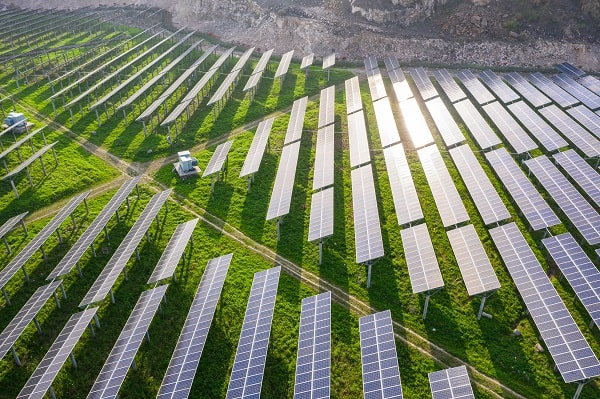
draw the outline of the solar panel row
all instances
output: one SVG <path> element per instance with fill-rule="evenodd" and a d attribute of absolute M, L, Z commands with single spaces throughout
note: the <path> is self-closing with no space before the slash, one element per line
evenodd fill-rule
<path fill-rule="evenodd" d="M 165 203 L 172 190 L 168 189 L 154 195 L 148 203 L 109 261 L 88 291 L 78 306 L 83 307 L 94 303 L 103 300 L 110 291 L 119 275 L 124 269 L 129 259 L 141 240 L 164 203 Z"/>
<path fill-rule="evenodd" d="M 505 105 L 506 104 L 519 100 L 520 96 L 516 93 L 505 83 L 501 79 L 501 78 L 492 71 L 488 69 L 483 71 L 479 73 L 479 77 Z"/>
<path fill-rule="evenodd" d="M 462 132 L 440 97 L 438 97 L 427 101 L 426 100 L 425 104 L 446 146 L 449 147 L 463 142 L 466 140 Z"/>
<path fill-rule="evenodd" d="M 520 154 L 531 151 L 538 148 L 538 146 L 516 121 L 512 117 L 500 102 L 495 101 L 485 105 L 482 107 L 488 116 L 498 128 L 501 133 L 516 153 Z"/>
<path fill-rule="evenodd" d="M 26 263 L 38 249 L 40 249 L 52 233 L 56 231 L 67 217 L 87 198 L 91 191 L 87 191 L 72 198 L 44 228 L 0 271 L 0 288 L 4 288 L 8 282 L 20 268 L 24 268 Z"/>
<path fill-rule="evenodd" d="M 270 134 L 274 119 L 274 116 L 260 122 L 258 126 L 249 150 L 240 173 L 240 177 L 247 176 L 258 172 L 264 153 L 268 143 Z"/>
<path fill-rule="evenodd" d="M 132 190 L 141 180 L 141 175 L 130 179 L 123 183 L 117 192 L 106 205 L 73 246 L 69 250 L 56 267 L 51 272 L 46 279 L 49 280 L 68 274 L 83 255 L 87 248 L 92 245 L 94 240 L 106 225 L 108 221 L 126 199 Z"/>
<path fill-rule="evenodd" d="M 389 310 L 362 317 L 359 320 L 363 385 L 364 399 L 402 399 L 403 395 L 401 383 L 391 314 Z"/>
<path fill-rule="evenodd" d="M 418 150 L 418 155 L 421 163 L 444 227 L 448 227 L 456 225 L 469 220 L 469 216 L 453 181 L 451 176 L 439 151 L 435 145 L 433 145 Z"/>
<path fill-rule="evenodd" d="M 422 219 L 424 217 L 410 169 L 404 150 L 403 145 L 400 143 L 384 149 L 384 156 L 394 203 L 395 211 L 399 225 L 407 224 Z"/>
<path fill-rule="evenodd" d="M 147 283 L 148 284 L 154 283 L 174 276 L 175 270 L 180 260 L 191 237 L 198 220 L 197 218 L 178 225 L 162 254 L 152 274 Z"/>
<path fill-rule="evenodd" d="M 533 231 L 536 231 L 561 224 L 561 222 L 524 173 L 510 155 L 504 148 L 486 153 L 485 155 L 492 168 L 510 194 L 522 213 L 528 221 Z"/>
<path fill-rule="evenodd" d="M 356 258 L 356 264 L 367 263 L 384 256 L 384 250 L 380 224 L 379 215 L 371 165 L 367 164 L 351 171 L 353 212 L 354 218 L 355 246 Z"/>
<path fill-rule="evenodd" d="M 571 316 L 524 237 L 514 222 L 489 230 L 489 232 L 498 250 L 542 337 L 563 379 L 567 383 L 591 379 L 600 375 L 600 363 Z"/>
<path fill-rule="evenodd" d="M 432 242 L 428 230 L 427 225 L 424 223 L 416 226 L 401 230 L 401 235 L 406 263 L 408 270 L 413 293 L 416 294 L 442 288 L 444 284 L 439 266 Z"/>
<path fill-rule="evenodd" d="M 294 393 L 294 399 L 328 399 L 330 395 L 331 342 L 331 292 L 327 292 L 301 300 L 302 301 L 300 319 Z"/>
<path fill-rule="evenodd" d="M 560 235 L 547 238 L 542 240 L 543 244 L 556 264 L 571 286 L 591 317 L 593 322 L 596 326 L 600 326 L 600 273 L 589 258 L 570 233 L 565 233 Z"/>
<path fill-rule="evenodd" d="M 542 93 L 534 86 L 521 75 L 516 72 L 512 72 L 504 75 L 504 79 L 524 98 L 536 108 L 546 105 L 550 104 L 552 100 Z"/>
<path fill-rule="evenodd" d="M 95 381 L 87 397 L 89 399 L 114 398 L 118 396 L 118 393 L 137 352 L 146 334 L 156 312 L 165 294 L 168 285 L 164 285 L 142 292 L 137 302 Z"/>
<path fill-rule="evenodd" d="M 96 313 L 97 308 L 90 308 L 72 315 L 41 361 L 16 398 L 21 399 L 42 399 L 47 391 L 51 386 L 54 379 L 71 353 L 76 344 Z"/>
<path fill-rule="evenodd" d="M 524 161 L 529 169 L 550 195 L 571 222 L 589 244 L 594 245 L 600 243 L 600 215 L 575 188 L 548 158 L 544 155 Z"/>
<path fill-rule="evenodd" d="M 466 367 L 465 365 L 429 373 L 428 375 L 433 399 L 474 399 L 475 397 L 470 382 Z"/>
<path fill-rule="evenodd" d="M 290 209 L 292 193 L 293 192 L 295 177 L 300 147 L 300 141 L 284 146 L 282 152 L 271 196 L 267 213 L 266 220 L 270 220 L 278 218 L 288 214 Z"/>
<path fill-rule="evenodd" d="M 203 350 L 214 314 L 231 261 L 233 253 L 209 260 L 204 272 L 172 356 L 158 392 L 157 398 L 164 399 L 171 398 L 184 399 L 189 396 L 194 378 Z"/>
<path fill-rule="evenodd" d="M 233 139 L 217 146 L 208 164 L 203 173 L 202 177 L 205 177 L 213 175 L 222 171 L 225 166 L 229 152 L 233 143 Z"/>
<path fill-rule="evenodd" d="M 243 398 L 256 398 L 260 397 L 264 368 L 266 359 L 272 321 L 281 267 L 276 267 L 255 273 L 237 348 L 227 392 L 226 399 Z"/>
<path fill-rule="evenodd" d="M 496 190 L 473 152 L 467 144 L 452 148 L 449 152 L 466 186 L 468 191 L 480 214 L 486 226 L 504 220 L 509 219 L 511 216 L 508 210 L 502 201 Z"/>

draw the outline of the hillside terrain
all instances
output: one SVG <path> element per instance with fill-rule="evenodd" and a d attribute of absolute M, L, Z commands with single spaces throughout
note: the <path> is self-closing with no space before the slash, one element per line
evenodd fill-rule
<path fill-rule="evenodd" d="M 163 8 L 172 14 L 173 22 L 178 26 L 185 25 L 213 35 L 225 41 L 265 48 L 274 47 L 279 53 L 292 49 L 302 53 L 314 52 L 320 56 L 335 50 L 341 59 L 360 60 L 368 53 L 379 55 L 394 54 L 404 63 L 417 62 L 435 64 L 469 64 L 499 66 L 547 67 L 565 59 L 591 71 L 600 71 L 599 42 L 600 0 L 594 0 L 379 0 L 202 0 L 147 0 L 142 3 Z M 113 5 L 113 1 L 93 0 L 21 0 L 17 6 L 33 8 L 72 8 L 88 6 Z M 123 0 L 123 4 L 141 5 L 140 0 Z"/>

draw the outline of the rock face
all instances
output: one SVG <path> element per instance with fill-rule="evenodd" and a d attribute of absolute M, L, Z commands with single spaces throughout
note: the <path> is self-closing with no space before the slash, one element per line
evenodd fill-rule
<path fill-rule="evenodd" d="M 399 24 L 403 26 L 408 26 L 416 22 L 424 20 L 433 15 L 438 5 L 444 5 L 450 0 L 349 0 L 352 14 L 358 14 L 368 21 L 382 24 L 395 23 Z"/>
<path fill-rule="evenodd" d="M 422 62 L 436 64 L 473 64 L 491 66 L 549 67 L 566 60 L 587 70 L 600 72 L 600 49 L 598 24 L 587 22 L 587 35 L 577 34 L 582 25 L 572 27 L 572 35 L 556 36 L 547 35 L 543 27 L 531 27 L 531 23 L 544 7 L 552 16 L 567 13 L 580 21 L 582 7 L 590 16 L 600 14 L 600 0 L 524 0 L 519 12 L 532 12 L 519 18 L 508 2 L 482 0 L 210 0 L 88 0 L 0 0 L 0 4 L 14 3 L 23 8 L 74 8 L 90 6 L 124 4 L 140 4 L 160 7 L 170 12 L 175 26 L 183 26 L 214 35 L 223 41 L 254 46 L 260 49 L 274 48 L 277 55 L 294 48 L 298 57 L 311 52 L 320 57 L 335 50 L 339 58 L 360 61 L 369 53 L 381 57 L 393 54 L 402 62 Z M 563 23 L 553 23 L 561 31 Z M 564 6 L 554 14 L 553 10 L 559 6 Z"/>

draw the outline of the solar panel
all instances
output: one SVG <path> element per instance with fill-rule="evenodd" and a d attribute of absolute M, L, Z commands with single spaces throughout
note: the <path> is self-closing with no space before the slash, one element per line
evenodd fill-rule
<path fill-rule="evenodd" d="M 492 168 L 510 194 L 522 213 L 528 221 L 531 226 L 532 230 L 536 231 L 561 224 L 561 222 L 531 182 L 510 155 L 504 148 L 486 153 L 485 155 Z"/>
<path fill-rule="evenodd" d="M 164 120 L 161 124 L 161 126 L 171 123 L 180 115 L 189 104 L 200 92 L 210 80 L 229 56 L 233 53 L 234 48 L 230 48 L 224 53 L 202 77 Z M 209 49 L 191 66 L 174 81 L 158 98 L 139 115 L 136 121 L 144 120 L 148 118 L 184 83 L 213 51 L 214 52 L 218 46 L 216 45 Z"/>
<path fill-rule="evenodd" d="M 578 100 L 566 92 L 549 79 L 540 73 L 536 73 L 538 72 L 527 75 L 527 79 L 540 90 L 549 97 L 556 103 L 562 107 L 568 107 L 578 103 Z"/>
<path fill-rule="evenodd" d="M 207 177 L 219 172 L 223 169 L 233 142 L 233 139 L 217 146 L 208 164 L 203 173 L 202 177 Z"/>
<path fill-rule="evenodd" d="M 59 372 L 68 357 L 91 321 L 96 312 L 97 308 L 92 308 L 72 315 L 41 361 L 38 366 L 22 389 L 17 397 L 18 399 L 31 398 L 43 398 L 46 392 L 51 386 L 54 379 Z"/>
<path fill-rule="evenodd" d="M 477 102 L 478 104 L 482 105 L 495 100 L 495 98 L 492 94 L 477 78 L 471 71 L 467 70 L 462 70 L 457 73 L 458 79 L 462 82 L 465 87 L 471 94 Z"/>
<path fill-rule="evenodd" d="M 512 117 L 500 103 L 496 101 L 483 106 L 484 110 L 517 154 L 520 154 L 531 151 L 539 147 L 538 146 L 516 121 Z"/>
<path fill-rule="evenodd" d="M 415 98 L 406 100 L 399 103 L 405 127 L 409 134 L 413 147 L 417 149 L 435 142 L 425 119 Z"/>
<path fill-rule="evenodd" d="M 384 149 L 384 154 L 387 171 L 395 207 L 395 211 L 399 225 L 407 224 L 422 219 L 424 217 L 408 163 L 402 144 L 398 144 Z"/>
<path fill-rule="evenodd" d="M 400 138 L 395 119 L 390 102 L 388 98 L 383 98 L 373 103 L 374 110 L 382 146 L 384 148 L 396 143 L 400 142 Z"/>
<path fill-rule="evenodd" d="M 496 275 L 489 259 L 473 225 L 470 224 L 447 232 L 448 237 L 468 292 L 469 296 L 472 296 L 496 290 L 500 288 L 500 283 Z"/>
<path fill-rule="evenodd" d="M 430 291 L 444 287 L 444 284 L 435 253 L 433 245 L 428 230 L 427 225 L 424 223 L 416 226 L 401 230 L 401 235 L 406 263 L 408 270 L 413 293 L 417 294 L 420 293 Z"/>
<path fill-rule="evenodd" d="M 384 61 L 386 68 L 389 72 L 397 69 L 400 68 L 399 62 L 395 56 L 386 56 L 385 58 L 384 56 Z"/>
<path fill-rule="evenodd" d="M 475 397 L 470 382 L 466 367 L 465 365 L 429 373 L 429 381 L 433 399 L 474 399 Z"/>
<path fill-rule="evenodd" d="M 600 80 L 594 76 L 588 75 L 589 76 L 585 76 L 578 79 L 577 82 L 596 94 L 596 95 L 600 95 Z"/>
<path fill-rule="evenodd" d="M 384 250 L 380 224 L 379 215 L 371 165 L 368 164 L 351 171 L 355 241 L 356 261 L 357 264 L 365 263 L 384 256 Z"/>
<path fill-rule="evenodd" d="M 286 75 L 289 69 L 290 64 L 294 53 L 294 49 L 283 54 L 275 74 L 274 77 L 275 79 L 280 78 Z"/>
<path fill-rule="evenodd" d="M 600 244 L 600 215 L 575 188 L 557 168 L 546 156 L 540 156 L 527 160 L 525 163 L 529 169 L 535 176 L 561 209 L 567 217 L 590 245 Z"/>
<path fill-rule="evenodd" d="M 8 219 L 0 228 L 0 238 L 4 238 L 16 225 L 22 222 L 29 212 L 27 211 Z"/>
<path fill-rule="evenodd" d="M 387 97 L 387 94 L 384 82 L 383 83 L 383 78 L 378 68 L 377 70 L 367 71 L 367 78 L 372 99 L 372 101 L 376 101 L 382 98 Z"/>
<path fill-rule="evenodd" d="M 249 150 L 240 173 L 240 178 L 258 172 L 269 138 L 270 133 L 274 120 L 274 116 L 260 122 L 258 126 Z"/>
<path fill-rule="evenodd" d="M 334 65 L 336 61 L 336 57 L 335 53 L 333 53 L 328 55 L 323 58 L 323 62 L 322 69 L 326 69 L 330 68 Z"/>
<path fill-rule="evenodd" d="M 462 132 L 440 97 L 425 101 L 426 107 L 431 115 L 438 130 L 446 146 L 449 147 L 462 142 L 466 140 Z"/>
<path fill-rule="evenodd" d="M 368 141 L 364 115 L 363 110 L 348 115 L 348 129 L 350 158 L 350 163 L 352 168 L 370 162 L 371 160 L 369 145 Z"/>
<path fill-rule="evenodd" d="M 588 130 L 593 133 L 596 137 L 600 139 L 600 115 L 593 112 L 583 105 L 578 105 L 567 110 L 568 113 Z"/>
<path fill-rule="evenodd" d="M 330 399 L 331 340 L 331 292 L 326 292 L 302 300 L 298 344 L 294 392 L 294 399 Z"/>
<path fill-rule="evenodd" d="M 469 220 L 469 216 L 441 155 L 436 146 L 432 145 L 418 150 L 418 155 L 435 202 L 444 226 L 449 227 Z"/>
<path fill-rule="evenodd" d="M 325 238 L 333 235 L 334 231 L 334 190 L 333 186 L 317 192 L 312 195 L 311 205 L 309 226 L 308 241 L 311 242 Z"/>
<path fill-rule="evenodd" d="M 501 144 L 501 140 L 491 128 L 474 106 L 468 98 L 454 104 L 456 110 L 464 122 L 467 128 L 481 149 L 484 150 L 495 146 Z"/>
<path fill-rule="evenodd" d="M 108 222 L 108 221 L 126 199 L 134 187 L 138 184 L 142 177 L 138 176 L 130 179 L 125 182 L 98 215 L 58 264 L 51 272 L 46 279 L 49 280 L 68 274 L 83 255 L 87 248 L 92 245 L 95 239 Z"/>
<path fill-rule="evenodd" d="M 142 292 L 136 304 L 111 351 L 106 360 L 87 397 L 91 399 L 112 398 L 116 397 L 137 352 L 143 340 L 146 335 L 150 324 L 165 294 L 168 285 L 162 285 L 155 288 Z"/>
<path fill-rule="evenodd" d="M 135 51 L 139 48 L 143 48 L 144 45 L 160 35 L 163 31 L 159 31 L 141 42 L 133 46 L 127 50 L 119 54 L 115 57 L 74 82 L 64 87 L 60 90 L 48 98 L 50 100 L 57 98 L 62 95 L 76 86 L 79 86 L 91 76 L 103 70 L 107 67 L 116 62 L 120 59 Z M 140 33 L 135 36 L 123 44 L 130 42 L 149 31 L 155 27 L 151 27 Z"/>
<path fill-rule="evenodd" d="M 414 97 L 412 90 L 409 85 L 402 70 L 399 68 L 392 71 L 388 70 L 388 74 L 390 78 L 395 95 L 398 102 L 402 102 L 406 100 Z"/>
<path fill-rule="evenodd" d="M 364 399 L 376 398 L 385 399 L 403 399 L 402 390 L 392 321 L 390 310 L 377 313 L 359 318 L 359 325 L 361 348 L 361 356 L 363 385 Z"/>
<path fill-rule="evenodd" d="M 556 66 L 557 69 L 562 72 L 565 73 L 574 78 L 578 78 L 584 76 L 586 73 L 582 70 L 571 64 L 567 62 L 564 62 L 557 65 Z"/>
<path fill-rule="evenodd" d="M 311 53 L 303 57 L 300 68 L 304 70 L 305 69 L 306 69 L 313 64 L 314 58 L 314 53 Z"/>
<path fill-rule="evenodd" d="M 449 152 L 465 185 L 483 220 L 485 225 L 496 223 L 503 220 L 509 219 L 511 215 L 485 172 L 469 146 L 466 144 L 450 149 Z"/>
<path fill-rule="evenodd" d="M 51 234 L 55 232 L 66 218 L 87 198 L 91 191 L 87 191 L 72 198 L 44 228 L 0 271 L 0 288 L 4 288 L 8 282 L 20 268 L 24 268 L 26 263 L 33 255 L 36 251 L 42 247 Z"/>
<path fill-rule="evenodd" d="M 596 205 L 600 207 L 600 174 L 572 149 L 561 153 L 554 154 L 553 157 L 555 161 L 559 164 Z"/>
<path fill-rule="evenodd" d="M 368 71 L 369 71 L 380 68 L 378 66 L 378 64 L 377 57 L 374 55 L 368 55 L 364 60 L 365 69 Z"/>
<path fill-rule="evenodd" d="M 284 141 L 284 145 L 294 142 L 301 139 L 302 132 L 307 104 L 308 97 L 304 97 L 294 101 L 289 122 Z"/>
<path fill-rule="evenodd" d="M 175 398 L 184 399 L 189 396 L 194 378 L 209 331 L 233 254 L 229 254 L 209 260 L 204 272 L 180 335 L 175 349 L 157 395 L 159 399 Z"/>
<path fill-rule="evenodd" d="M 123 271 L 129 259 L 153 221 L 162 206 L 166 201 L 172 190 L 168 189 L 161 192 L 153 196 L 146 206 L 109 261 L 91 287 L 79 305 L 80 308 L 94 303 L 103 300 L 112 288 L 121 271 Z"/>
<path fill-rule="evenodd" d="M 2 181 L 12 180 L 15 176 L 30 166 L 34 162 L 38 159 L 42 157 L 45 153 L 52 149 L 59 142 L 57 141 L 52 143 L 45 146 L 39 150 L 30 157 L 24 161 L 14 169 L 5 175 L 0 179 Z"/>
<path fill-rule="evenodd" d="M 323 127 L 335 123 L 335 86 L 329 86 L 328 88 L 321 90 L 320 99 L 320 104 L 318 124 L 318 129 Z"/>
<path fill-rule="evenodd" d="M 243 90 L 246 91 L 257 86 L 259 82 L 271 56 L 274 50 L 275 49 L 271 49 L 264 53 L 262 55 L 253 72 L 251 77 L 248 81 Z"/>
<path fill-rule="evenodd" d="M 423 67 L 416 68 L 409 69 L 410 74 L 418 89 L 424 101 L 431 99 L 438 96 L 438 92 L 433 85 L 427 73 Z"/>
<path fill-rule="evenodd" d="M 317 190 L 334 184 L 334 160 L 335 138 L 334 125 L 332 124 L 318 130 L 315 157 L 315 164 L 312 189 Z"/>
<path fill-rule="evenodd" d="M 358 77 L 354 77 L 345 81 L 345 91 L 346 97 L 347 115 L 352 113 L 363 109 L 363 107 Z"/>
<path fill-rule="evenodd" d="M 154 45 L 148 48 L 138 55 L 135 56 L 129 61 L 108 74 L 104 75 L 102 79 L 95 83 L 82 93 L 77 96 L 65 105 L 65 110 L 80 102 L 82 99 L 87 97 L 115 77 L 122 73 L 130 67 L 142 60 L 147 56 L 151 54 L 161 46 L 172 38 L 184 28 L 170 34 Z"/>
<path fill-rule="evenodd" d="M 433 71 L 433 75 L 451 102 L 454 103 L 467 97 L 465 93 L 446 69 L 438 69 Z"/>
<path fill-rule="evenodd" d="M 504 75 L 504 80 L 507 82 L 524 98 L 536 108 L 549 104 L 553 101 L 542 93 L 534 86 L 521 75 L 516 72 L 512 72 Z"/>
<path fill-rule="evenodd" d="M 569 144 L 551 127 L 529 106 L 524 101 L 518 101 L 518 102 L 508 105 L 508 108 L 525 127 L 540 143 L 546 151 L 554 151 L 567 146 Z"/>
<path fill-rule="evenodd" d="M 266 220 L 271 220 L 288 214 L 289 212 L 294 184 L 300 146 L 300 140 L 293 143 L 285 146 L 284 145 L 275 180 L 267 214 Z"/>
<path fill-rule="evenodd" d="M 164 80 L 165 77 L 169 71 L 175 67 L 203 42 L 203 38 L 195 43 L 182 53 L 150 79 L 140 88 L 132 95 L 130 96 L 117 107 L 117 111 L 123 109 L 132 104 L 144 93 L 160 80 Z"/>
<path fill-rule="evenodd" d="M 499 76 L 492 71 L 488 69 L 483 71 L 479 73 L 479 77 L 505 105 L 506 104 L 519 100 L 520 96 L 516 93 L 505 83 L 501 80 Z"/>
<path fill-rule="evenodd" d="M 546 345 L 563 379 L 566 383 L 585 380 L 597 377 L 600 373 L 600 363 L 565 306 L 530 247 L 514 222 L 489 230 L 489 232 L 494 242 Z"/>
<path fill-rule="evenodd" d="M 38 288 L 30 298 L 4 329 L 0 335 L 0 360 L 4 357 L 13 346 L 22 333 L 35 317 L 46 302 L 56 291 L 62 283 L 61 281 L 55 281 Z"/>
<path fill-rule="evenodd" d="M 557 128 L 564 136 L 589 157 L 594 157 L 600 155 L 600 141 L 586 130 L 579 125 L 564 112 L 554 105 L 550 105 L 539 110 L 539 112 Z"/>
<path fill-rule="evenodd" d="M 552 81 L 580 101 L 585 105 L 590 108 L 594 110 L 600 108 L 600 97 L 583 86 L 571 78 L 563 74 L 552 76 Z"/>
<path fill-rule="evenodd" d="M 264 368 L 266 359 L 277 290 L 281 267 L 278 266 L 270 269 L 255 273 L 242 328 L 227 392 L 226 399 L 245 398 L 256 398 L 260 397 Z"/>
<path fill-rule="evenodd" d="M 191 237 L 198 220 L 197 218 L 178 225 L 157 264 L 152 274 L 147 283 L 150 284 L 172 277 L 179 262 Z"/>
<path fill-rule="evenodd" d="M 137 80 L 147 71 L 155 65 L 161 62 L 166 57 L 195 33 L 196 32 L 190 32 L 182 38 L 174 45 L 164 51 L 162 51 L 152 60 L 139 68 L 135 70 L 135 72 L 122 81 L 115 87 L 89 107 L 90 110 L 93 110 L 105 103 L 128 85 Z"/>
<path fill-rule="evenodd" d="M 597 326 L 600 326 L 600 273 L 581 247 L 570 233 L 563 234 L 543 239 L 542 242 L 552 258 L 561 271 L 592 318 L 593 323 Z"/>

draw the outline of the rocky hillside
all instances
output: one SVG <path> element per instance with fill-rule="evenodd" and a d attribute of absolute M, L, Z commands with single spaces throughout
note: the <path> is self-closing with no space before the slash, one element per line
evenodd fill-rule
<path fill-rule="evenodd" d="M 185 25 L 214 35 L 225 41 L 255 46 L 263 49 L 275 47 L 277 54 L 293 48 L 300 54 L 311 52 L 322 55 L 334 50 L 343 58 L 358 60 L 371 53 L 381 56 L 392 53 L 405 62 L 420 61 L 434 63 L 495 65 L 548 66 L 563 60 L 569 60 L 589 70 L 600 71 L 600 0 L 144 0 L 121 0 L 118 4 L 143 4 L 164 8 L 172 14 L 174 25 Z M 112 0 L 12 0 L 21 7 L 68 8 L 117 4 Z M 9 4 L 9 0 L 0 0 L 0 3 Z"/>

